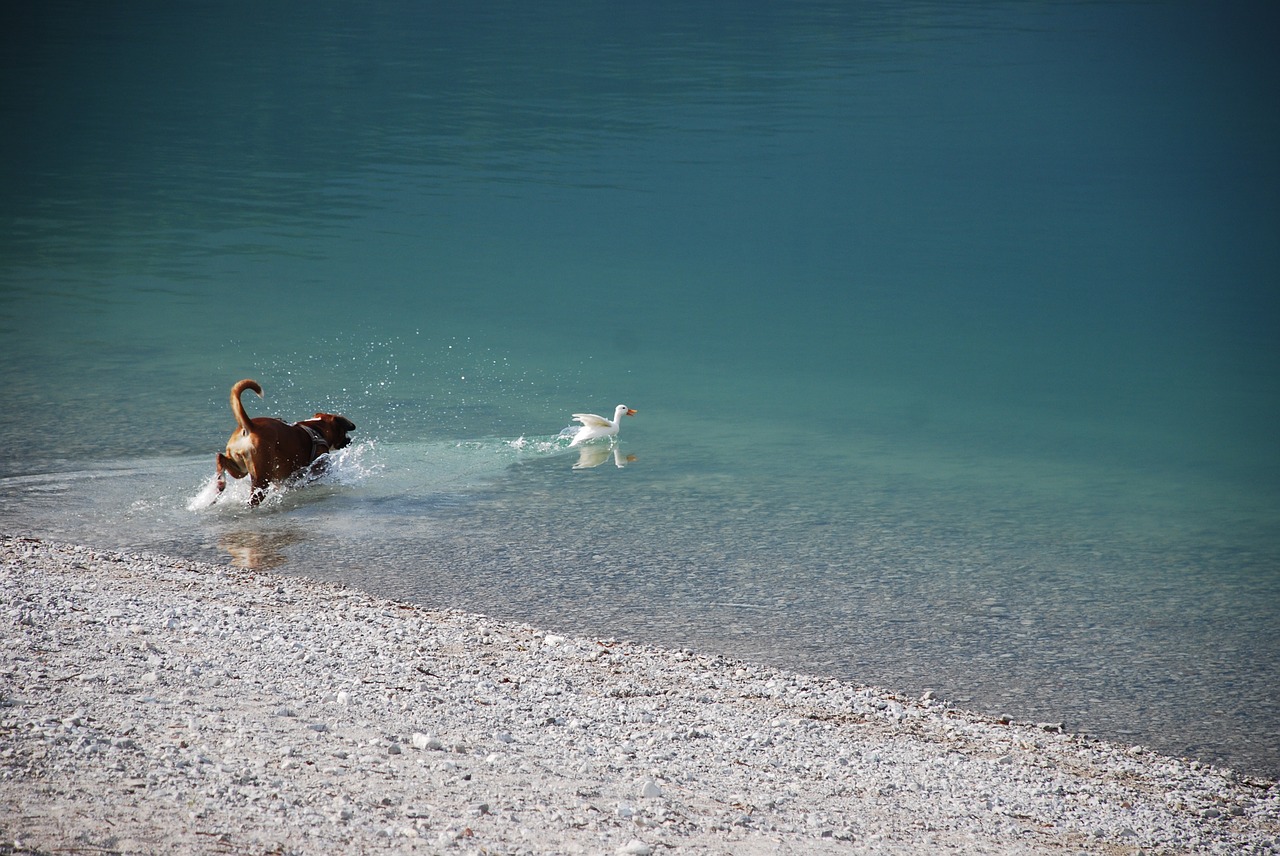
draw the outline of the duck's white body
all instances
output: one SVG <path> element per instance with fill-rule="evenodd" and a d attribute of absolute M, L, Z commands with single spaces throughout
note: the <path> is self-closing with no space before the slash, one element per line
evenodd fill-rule
<path fill-rule="evenodd" d="M 581 423 L 582 427 L 578 429 L 569 446 L 576 446 L 589 441 L 609 437 L 615 437 L 619 432 L 621 418 L 625 415 L 635 415 L 636 411 L 621 404 L 615 408 L 614 418 L 610 420 L 595 414 L 579 413 L 572 415 L 573 420 Z"/>

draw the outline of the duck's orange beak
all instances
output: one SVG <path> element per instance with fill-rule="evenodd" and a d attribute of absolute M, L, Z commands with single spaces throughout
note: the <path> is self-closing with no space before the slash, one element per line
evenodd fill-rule
<path fill-rule="evenodd" d="M 626 412 L 627 417 L 628 416 L 633 416 L 637 414 L 637 412 L 635 409 L 631 409 L 629 408 Z"/>

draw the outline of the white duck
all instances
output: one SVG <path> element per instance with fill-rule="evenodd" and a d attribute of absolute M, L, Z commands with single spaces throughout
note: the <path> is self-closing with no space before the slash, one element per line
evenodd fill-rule
<path fill-rule="evenodd" d="M 595 414 L 579 413 L 572 415 L 573 420 L 581 423 L 582 427 L 578 429 L 569 446 L 575 446 L 588 441 L 606 437 L 616 437 L 619 432 L 622 415 L 633 416 L 638 412 L 624 405 L 620 404 L 615 408 L 614 419 L 610 420 Z"/>

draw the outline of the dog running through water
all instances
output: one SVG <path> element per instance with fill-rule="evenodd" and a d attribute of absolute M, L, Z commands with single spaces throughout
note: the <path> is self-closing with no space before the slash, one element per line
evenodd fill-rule
<path fill-rule="evenodd" d="M 292 476 L 309 469 L 313 472 L 323 468 L 324 462 L 318 460 L 331 451 L 346 447 L 351 442 L 347 435 L 357 427 L 344 416 L 318 412 L 312 418 L 290 424 L 276 418 L 264 417 L 248 418 L 241 401 L 242 392 L 248 388 L 262 398 L 262 388 L 254 379 L 242 379 L 232 387 L 230 395 L 231 408 L 239 426 L 230 436 L 224 452 L 216 456 L 216 488 L 220 494 L 225 488 L 224 472 L 237 479 L 248 476 L 251 480 L 250 504 L 255 506 L 261 502 L 270 483 L 280 484 Z"/>

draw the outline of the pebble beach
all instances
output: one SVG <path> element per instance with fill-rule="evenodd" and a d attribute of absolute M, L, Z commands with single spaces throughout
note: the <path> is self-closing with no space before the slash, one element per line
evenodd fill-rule
<path fill-rule="evenodd" d="M 666 650 L 613 639 L 574 638 L 537 628 L 381 599 L 328 583 L 156 556 L 107 552 L 25 538 L 0 539 L 0 853 L 182 853 L 301 854 L 363 853 L 606 854 L 927 853 L 1280 854 L 1280 784 L 1063 731 L 1059 725 L 998 719 L 961 710 L 930 694 L 917 697 L 685 650 Z"/>

